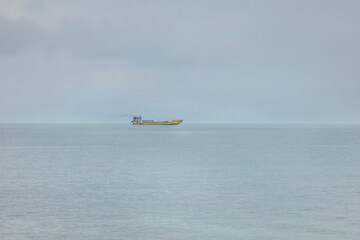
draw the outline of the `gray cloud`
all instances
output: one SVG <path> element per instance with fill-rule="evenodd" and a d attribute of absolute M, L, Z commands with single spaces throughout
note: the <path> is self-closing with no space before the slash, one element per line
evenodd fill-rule
<path fill-rule="evenodd" d="M 36 26 L 25 21 L 21 21 L 11 20 L 0 16 L 0 54 L 12 54 L 17 53 L 25 48 L 30 45 L 34 44 L 39 37 L 40 33 L 39 29 Z"/>
<path fill-rule="evenodd" d="M 185 1 L 180 2 L 158 1 L 30 1 L 17 1 L 15 5 L 3 0 L 0 15 L 0 87 L 0 112 L 4 117 L 3 122 L 31 122 L 116 121 L 105 117 L 126 113 L 140 113 L 150 118 L 183 118 L 195 122 L 294 122 L 359 123 L 360 58 L 359 3 L 355 1 L 294 1 Z"/>

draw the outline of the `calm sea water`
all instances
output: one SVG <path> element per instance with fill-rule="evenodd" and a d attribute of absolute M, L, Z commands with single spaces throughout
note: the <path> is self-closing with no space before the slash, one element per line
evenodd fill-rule
<path fill-rule="evenodd" d="M 185 239 L 209 240 L 256 239 L 293 240 L 314 239 L 319 240 L 360 239 L 360 128 L 348 126 L 258 126 L 230 125 L 182 125 L 176 126 L 83 125 L 0 125 L 0 239 L 12 240 L 37 239 L 115 240 L 120 239 L 162 240 Z"/>

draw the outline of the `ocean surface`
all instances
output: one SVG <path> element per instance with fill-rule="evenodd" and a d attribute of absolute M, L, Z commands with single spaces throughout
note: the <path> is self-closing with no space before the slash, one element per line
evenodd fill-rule
<path fill-rule="evenodd" d="M 360 240 L 360 126 L 328 126 L 204 125 L 153 126 L 107 125 L 15 125 L 0 125 L 0 240 L 55 240 L 59 239 L 90 240 L 231 240 L 235 239 L 254 240 Z"/>

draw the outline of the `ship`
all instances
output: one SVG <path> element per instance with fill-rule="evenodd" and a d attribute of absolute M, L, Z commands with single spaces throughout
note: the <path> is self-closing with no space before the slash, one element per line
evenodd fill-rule
<path fill-rule="evenodd" d="M 142 120 L 142 119 L 141 115 L 137 116 L 133 116 L 132 119 L 131 123 L 134 125 L 177 125 L 184 121 L 182 120 L 178 120 L 166 121 L 162 121 L 146 120 Z"/>

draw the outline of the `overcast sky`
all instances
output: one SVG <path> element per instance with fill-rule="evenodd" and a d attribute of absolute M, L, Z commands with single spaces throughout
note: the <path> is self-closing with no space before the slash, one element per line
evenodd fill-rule
<path fill-rule="evenodd" d="M 142 114 L 144 118 L 162 120 L 183 119 L 187 122 L 289 123 L 360 123 L 360 0 L 343 0 L 285 0 L 281 1 L 265 0 L 223 0 L 219 1 L 203 0 L 162 1 L 78 0 L 45 1 L 39 0 L 0 0 L 0 122 L 124 122 L 123 114 Z"/>

